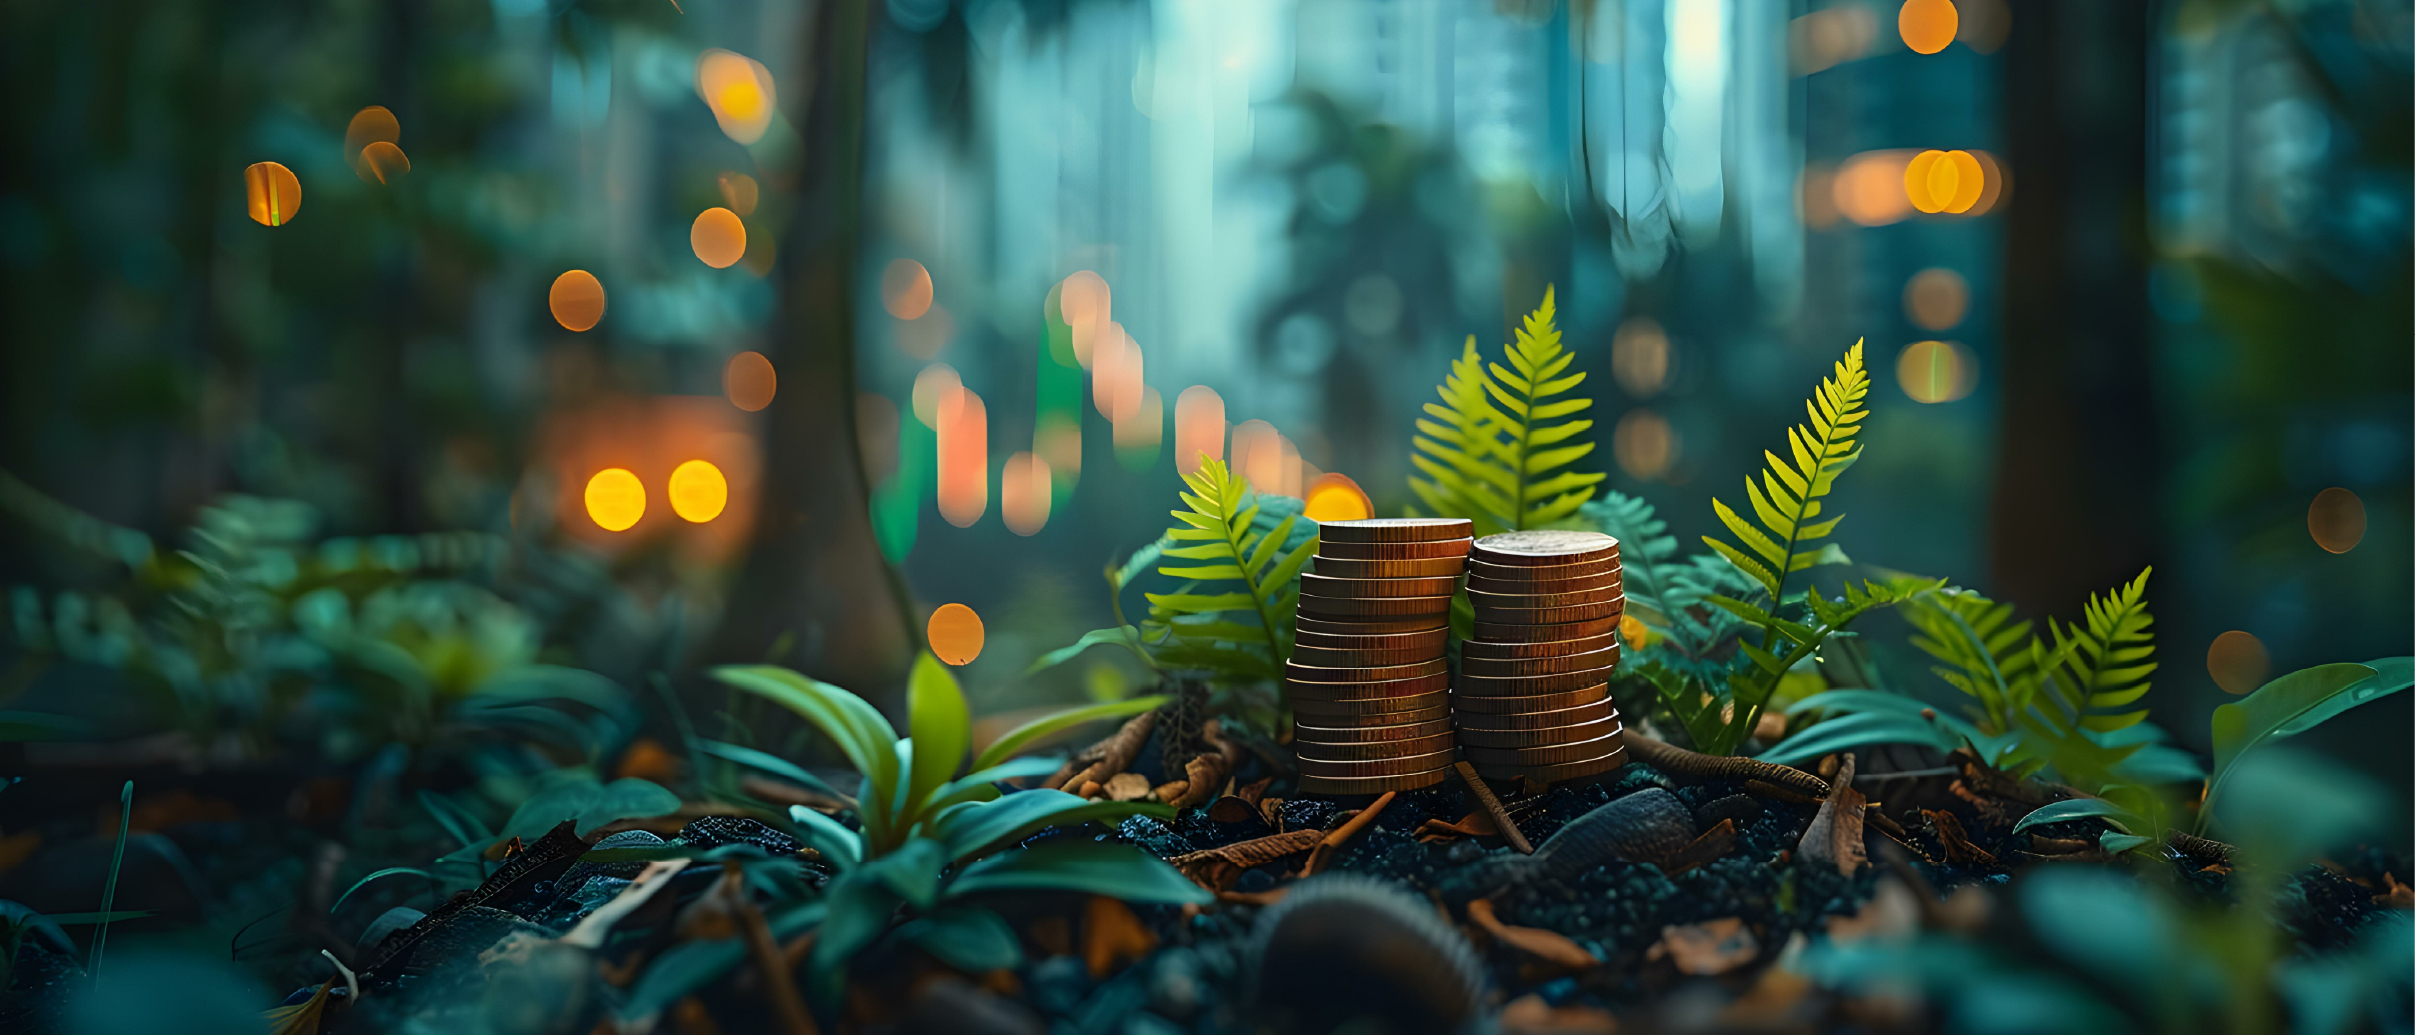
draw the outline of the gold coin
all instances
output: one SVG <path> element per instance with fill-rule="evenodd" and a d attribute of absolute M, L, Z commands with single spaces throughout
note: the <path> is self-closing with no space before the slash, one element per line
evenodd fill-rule
<path fill-rule="evenodd" d="M 1465 567 L 1464 557 L 1458 555 L 1417 559 L 1387 560 L 1356 560 L 1331 557 L 1320 554 L 1312 557 L 1314 574 L 1343 578 L 1417 578 L 1460 575 Z"/>
<path fill-rule="evenodd" d="M 1610 700 L 1607 683 L 1576 690 L 1527 696 L 1481 696 L 1453 695 L 1450 703 L 1457 714 L 1509 715 L 1540 712 L 1554 712 Z"/>
<path fill-rule="evenodd" d="M 1326 650 L 1429 650 L 1438 654 L 1446 648 L 1448 629 L 1441 627 L 1414 632 L 1381 634 L 1347 634 L 1325 633 L 1303 630 L 1298 631 L 1295 643 L 1298 648 L 1314 647 Z"/>
<path fill-rule="evenodd" d="M 1452 688 L 1460 697 L 1520 697 L 1574 690 L 1606 683 L 1611 671 L 1609 665 L 1595 668 L 1526 676 L 1502 676 L 1460 675 Z"/>
<path fill-rule="evenodd" d="M 1460 730 L 1458 741 L 1461 745 L 1494 751 L 1531 748 L 1580 743 L 1623 733 L 1621 723 L 1617 718 L 1605 718 L 1599 720 L 1567 726 L 1525 730 Z M 1530 764 L 1511 759 L 1494 758 L 1493 761 L 1509 761 L 1515 764 Z"/>
<path fill-rule="evenodd" d="M 1578 623 L 1608 619 L 1614 626 L 1618 616 L 1623 614 L 1623 596 L 1606 602 L 1532 608 L 1478 607 L 1474 610 L 1479 638 L 1488 638 L 1481 631 L 1488 626 L 1509 625 L 1553 625 Z"/>
<path fill-rule="evenodd" d="M 1456 748 L 1446 748 L 1420 755 L 1354 761 L 1330 761 L 1306 758 L 1298 759 L 1300 774 L 1332 778 L 1357 778 L 1402 775 L 1422 772 L 1449 765 L 1455 760 Z"/>
<path fill-rule="evenodd" d="M 1336 701 L 1297 697 L 1290 698 L 1288 702 L 1296 716 L 1310 716 L 1313 725 L 1326 726 L 1338 725 L 1384 727 L 1414 724 L 1450 717 L 1451 710 L 1448 691 L 1436 691 L 1407 697 Z"/>
<path fill-rule="evenodd" d="M 1333 684 L 1380 682 L 1410 679 L 1448 672 L 1447 659 L 1436 657 L 1401 665 L 1366 667 L 1328 667 L 1303 664 L 1296 659 L 1285 664 L 1285 676 L 1288 681 Z"/>
<path fill-rule="evenodd" d="M 1426 772 L 1392 776 L 1370 777 L 1322 777 L 1303 774 L 1297 785 L 1297 794 L 1342 797 L 1374 795 L 1386 792 L 1415 790 L 1441 783 L 1448 778 L 1453 769 L 1445 764 Z"/>
<path fill-rule="evenodd" d="M 1423 756 L 1451 750 L 1456 744 L 1453 732 L 1446 730 L 1438 734 L 1412 740 L 1366 742 L 1333 744 L 1303 740 L 1295 736 L 1291 746 L 1299 760 L 1338 763 L 1380 760 Z"/>
<path fill-rule="evenodd" d="M 1607 670 L 1619 661 L 1619 647 L 1612 645 L 1603 649 L 1582 653 L 1539 658 L 1505 659 L 1462 657 L 1460 669 L 1463 676 L 1506 677 L 1533 676 L 1600 668 Z"/>
<path fill-rule="evenodd" d="M 1345 578 L 1316 574 L 1300 575 L 1302 594 L 1332 598 L 1381 598 L 1449 595 L 1457 589 L 1457 579 L 1449 576 L 1386 578 Z"/>
<path fill-rule="evenodd" d="M 1472 521 L 1462 518 L 1374 518 L 1357 520 L 1324 522 L 1318 525 L 1319 541 L 1349 543 L 1387 543 L 1426 542 L 1468 538 L 1472 533 Z"/>
<path fill-rule="evenodd" d="M 1558 593 L 1499 593 L 1470 590 L 1468 594 L 1471 604 L 1479 614 L 1492 610 L 1522 611 L 1616 603 L 1624 606 L 1621 588 L 1614 587 Z"/>
<path fill-rule="evenodd" d="M 1443 658 L 1444 647 L 1384 650 L 1323 648 L 1305 645 L 1296 645 L 1289 660 L 1298 664 L 1329 668 L 1387 667 L 1418 664 Z"/>
<path fill-rule="evenodd" d="M 1294 740 L 1330 745 L 1406 741 L 1422 739 L 1455 729 L 1448 717 L 1386 726 L 1343 726 L 1304 724 L 1296 720 L 1292 728 Z"/>
<path fill-rule="evenodd" d="M 1298 599 L 1300 612 L 1328 618 L 1402 618 L 1422 616 L 1447 616 L 1452 597 L 1448 595 L 1373 598 L 1327 597 L 1304 594 Z"/>
<path fill-rule="evenodd" d="M 1618 571 L 1567 578 L 1523 580 L 1470 576 L 1465 587 L 1470 590 L 1498 594 L 1548 594 L 1602 590 L 1619 590 L 1622 585 L 1622 576 Z"/>
<path fill-rule="evenodd" d="M 1594 636 L 1532 643 L 1467 640 L 1461 642 L 1462 660 L 1496 660 L 1545 658 L 1592 652 L 1613 646 L 1618 642 L 1614 634 L 1605 633 Z"/>
<path fill-rule="evenodd" d="M 1489 622 L 1480 618 L 1473 626 L 1473 640 L 1494 643 L 1541 643 L 1593 637 L 1610 633 L 1617 629 L 1618 618 L 1611 616 L 1597 619 L 1534 624 Z"/>
<path fill-rule="evenodd" d="M 1470 557 L 1491 563 L 1515 566 L 1531 566 L 1579 563 L 1615 558 L 1618 550 L 1617 540 L 1603 533 L 1568 530 L 1529 530 L 1504 533 L 1485 537 L 1471 545 Z"/>
<path fill-rule="evenodd" d="M 1624 764 L 1626 757 L 1623 745 L 1613 748 L 1609 753 L 1597 758 L 1546 765 L 1527 766 L 1499 763 L 1474 763 L 1474 768 L 1487 780 L 1509 780 L 1523 777 L 1549 784 L 1571 781 L 1612 771 Z"/>
<path fill-rule="evenodd" d="M 1560 579 L 1621 572 L 1621 562 L 1614 558 L 1564 564 L 1526 565 L 1511 565 L 1488 562 L 1470 558 L 1465 562 L 1467 575 L 1493 579 L 1519 581 L 1539 579 Z"/>
<path fill-rule="evenodd" d="M 1312 615 L 1297 615 L 1295 629 L 1301 635 L 1312 633 L 1337 636 L 1389 636 L 1417 633 L 1447 632 L 1449 616 L 1445 613 L 1432 615 L 1339 617 L 1322 619 Z"/>
<path fill-rule="evenodd" d="M 1430 675 L 1392 680 L 1330 683 L 1286 680 L 1284 685 L 1289 699 L 1296 703 L 1306 700 L 1339 701 L 1355 701 L 1404 698 L 1447 691 L 1450 685 L 1450 677 L 1447 671 Z"/>
<path fill-rule="evenodd" d="M 1553 710 L 1500 713 L 1490 713 L 1461 710 L 1454 717 L 1455 725 L 1464 733 L 1488 734 L 1493 733 L 1526 732 L 1575 726 L 1618 716 L 1615 702 L 1606 696 L 1595 702 Z"/>
<path fill-rule="evenodd" d="M 1342 560 L 1407 560 L 1445 558 L 1465 558 L 1473 541 L 1468 538 L 1433 541 L 1366 543 L 1343 542 L 1329 539 L 1320 541 L 1316 556 Z"/>

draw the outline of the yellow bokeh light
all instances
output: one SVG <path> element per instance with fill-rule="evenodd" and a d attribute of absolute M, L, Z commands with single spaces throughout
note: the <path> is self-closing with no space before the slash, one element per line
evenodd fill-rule
<path fill-rule="evenodd" d="M 694 523 L 708 522 L 719 516 L 727 506 L 729 493 L 727 480 L 717 466 L 705 460 L 697 459 L 683 462 L 673 471 L 666 489 L 674 512 L 684 519 Z"/>
<path fill-rule="evenodd" d="M 1903 190 L 1911 206 L 1922 213 L 1937 213 L 1943 208 L 1935 199 L 1935 172 L 1946 153 L 1936 150 L 1926 150 L 1915 155 L 1904 168 L 1902 175 Z M 1948 162 L 1946 170 L 1945 194 L 1949 197 L 1953 194 L 1955 172 Z"/>
<path fill-rule="evenodd" d="M 283 165 L 273 162 L 260 162 L 247 167 L 245 173 L 248 213 L 255 222 L 272 227 L 284 225 L 294 217 L 300 205 L 300 186 L 294 174 Z"/>
<path fill-rule="evenodd" d="M 619 532 L 633 527 L 643 516 L 646 508 L 645 487 L 633 472 L 622 468 L 610 468 L 598 472 L 589 479 L 584 492 L 584 502 L 589 515 L 596 524 L 608 531 Z"/>
<path fill-rule="evenodd" d="M 752 177 L 732 171 L 725 171 L 717 175 L 717 187 L 728 208 L 741 217 L 751 216 L 758 205 L 759 197 L 759 186 Z"/>
<path fill-rule="evenodd" d="M 1963 346 L 1953 342 L 1932 340 L 1913 343 L 1898 356 L 1897 369 L 1899 384 L 1907 396 L 1920 403 L 1942 403 L 1960 399 L 1968 395 L 1975 386 L 1977 375 L 1976 361 Z"/>
<path fill-rule="evenodd" d="M 606 294 L 599 280 L 585 270 L 573 269 L 558 276 L 549 289 L 548 303 L 550 312 L 561 326 L 573 332 L 583 332 L 595 327 L 606 310 Z"/>
<path fill-rule="evenodd" d="M 724 376 L 725 395 L 736 408 L 750 412 L 760 411 L 769 405 L 776 396 L 777 384 L 776 370 L 768 358 L 759 352 L 747 351 L 734 355 L 725 367 Z"/>
<path fill-rule="evenodd" d="M 1928 330 L 1944 331 L 1960 323 L 1966 315 L 1969 297 L 1968 284 L 1957 271 L 1941 267 L 1933 267 L 1916 273 L 1906 284 L 1903 300 L 1905 314 L 1914 324 Z"/>
<path fill-rule="evenodd" d="M 691 248 L 698 259 L 712 268 L 723 269 L 735 264 L 743 257 L 746 250 L 746 228 L 736 213 L 727 208 L 713 207 L 705 210 L 696 217 L 691 226 Z"/>
<path fill-rule="evenodd" d="M 2343 554 L 2355 548 L 2361 541 L 2367 529 L 2367 517 L 2365 505 L 2357 493 L 2341 487 L 2331 487 L 2320 492 L 2310 506 L 2307 519 L 2310 534 L 2319 547 L 2332 554 Z"/>
<path fill-rule="evenodd" d="M 2218 687 L 2227 693 L 2235 695 L 2247 694 L 2262 686 L 2270 671 L 2270 659 L 2267 649 L 2257 637 L 2245 631 L 2233 630 L 2218 635 L 2208 647 L 2207 668 Z"/>
<path fill-rule="evenodd" d="M 1613 453 L 1621 468 L 1635 478 L 1648 480 L 1663 477 L 1673 467 L 1679 454 L 1678 436 L 1664 417 L 1650 409 L 1632 409 L 1620 419 L 1613 432 Z"/>
<path fill-rule="evenodd" d="M 968 606 L 958 603 L 947 603 L 935 609 L 927 623 L 926 634 L 932 653 L 940 660 L 951 665 L 960 666 L 970 663 L 981 653 L 985 642 L 985 631 L 979 615 Z"/>
<path fill-rule="evenodd" d="M 1649 628 L 1632 613 L 1623 613 L 1620 618 L 1618 628 L 1620 642 L 1624 649 L 1631 651 L 1638 651 L 1647 647 L 1651 639 Z"/>
<path fill-rule="evenodd" d="M 1319 522 L 1363 520 L 1374 516 L 1371 500 L 1356 482 L 1343 474 L 1329 472 L 1316 477 L 1305 491 L 1304 516 Z"/>
<path fill-rule="evenodd" d="M 913 259 L 899 258 L 888 264 L 882 275 L 881 294 L 884 308 L 894 318 L 910 321 L 920 318 L 933 305 L 934 288 L 931 276 L 923 265 Z"/>
<path fill-rule="evenodd" d="M 1898 11 L 1899 34 L 1908 47 L 1920 54 L 1936 54 L 1954 41 L 1960 16 L 1951 0 L 1906 0 Z"/>
<path fill-rule="evenodd" d="M 1971 152 L 1928 150 L 1913 157 L 1903 171 L 1903 190 L 1911 206 L 1923 213 L 1974 214 L 1973 209 L 1985 210 L 1980 203 L 1993 200 L 1988 185 L 1987 164 Z"/>
<path fill-rule="evenodd" d="M 713 49 L 699 54 L 696 71 L 696 90 L 711 110 L 724 133 L 739 144 L 753 144 L 762 138 L 776 109 L 776 89 L 769 71 L 761 63 L 729 51 Z"/>
<path fill-rule="evenodd" d="M 1955 171 L 1955 186 L 1951 192 L 1938 192 L 1933 178 L 1932 188 L 1933 196 L 1944 212 L 1951 214 L 1969 213 L 1985 193 L 1985 172 L 1976 157 L 1968 151 L 1954 150 L 1947 153 L 1940 165 L 1950 165 Z"/>

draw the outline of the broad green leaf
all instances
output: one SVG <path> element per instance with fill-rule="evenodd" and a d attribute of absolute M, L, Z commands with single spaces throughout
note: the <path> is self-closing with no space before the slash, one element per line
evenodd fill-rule
<path fill-rule="evenodd" d="M 1117 643 L 1132 647 L 1145 658 L 1146 653 L 1137 651 L 1140 635 L 1138 628 L 1126 625 L 1112 628 L 1092 630 L 1086 633 L 1073 644 L 1041 655 L 1023 673 L 1027 677 L 1067 661 L 1094 646 L 1104 643 Z"/>
<path fill-rule="evenodd" d="M 2107 853 L 2116 855 L 2138 848 L 2154 844 L 2154 838 L 2107 830 L 2100 834 L 2099 845 Z"/>
<path fill-rule="evenodd" d="M 897 934 L 950 966 L 967 973 L 976 974 L 1016 966 L 1022 959 L 1019 939 L 1011 927 L 991 909 L 950 905 L 899 926 Z"/>
<path fill-rule="evenodd" d="M 2273 732 L 2273 737 L 2285 737 L 2300 734 L 2350 709 L 2415 686 L 2415 657 L 2393 657 L 2364 662 L 2366 666 L 2375 669 L 2375 675 L 2359 681 L 2286 722 Z"/>
<path fill-rule="evenodd" d="M 924 818 L 927 823 L 933 811 L 962 802 L 995 800 L 1001 793 L 992 785 L 998 781 L 1053 773 L 1063 764 L 1054 758 L 1027 757 L 1008 760 L 991 767 L 974 771 L 941 788 L 927 805 Z"/>
<path fill-rule="evenodd" d="M 1917 716 L 1874 711 L 1848 715 L 1821 722 L 1800 733 L 1786 739 L 1759 756 L 1759 761 L 1785 765 L 1816 759 L 1833 752 L 1851 750 L 1875 744 L 1917 744 L 1942 752 L 1950 752 L 1961 745 L 1961 737 Z"/>
<path fill-rule="evenodd" d="M 423 788 L 418 793 L 418 801 L 461 847 L 474 846 L 481 849 L 497 840 L 492 831 L 476 817 L 448 798 Z"/>
<path fill-rule="evenodd" d="M 982 750 L 973 763 L 975 770 L 986 769 L 999 763 L 1035 741 L 1060 731 L 1091 722 L 1134 715 L 1157 708 L 1168 699 L 1162 695 L 1151 695 L 1055 712 L 1026 722 L 1005 733 Z"/>
<path fill-rule="evenodd" d="M 828 796 L 837 801 L 852 804 L 856 799 L 841 792 L 803 768 L 771 754 L 747 747 L 713 740 L 700 739 L 695 742 L 698 750 L 710 755 L 776 775 Z"/>
<path fill-rule="evenodd" d="M 946 890 L 950 898 L 995 891 L 1068 890 L 1104 895 L 1126 901 L 1180 904 L 1211 902 L 1213 896 L 1169 865 L 1131 846 L 1068 839 L 996 855 L 967 866 Z"/>
<path fill-rule="evenodd" d="M 969 749 L 971 717 L 955 676 L 928 651 L 917 659 L 908 682 L 910 725 L 914 745 L 910 783 L 900 821 L 909 823 L 933 794 L 956 775 Z"/>
<path fill-rule="evenodd" d="M 2276 678 L 2239 701 L 2215 708 L 2212 718 L 2213 771 L 2200 812 L 2201 824 L 2211 811 L 2240 756 L 2284 728 L 2347 693 L 2352 688 L 2380 676 L 2379 668 L 2360 664 L 2333 663 L 2296 671 Z"/>
<path fill-rule="evenodd" d="M 886 933 L 899 902 L 897 895 L 876 875 L 868 872 L 870 864 L 839 876 L 830 886 L 825 897 L 827 911 L 810 951 L 807 981 L 809 996 L 824 1008 L 835 1007 L 848 980 L 848 965 L 856 953 Z"/>
<path fill-rule="evenodd" d="M 684 941 L 666 950 L 649 965 L 619 1007 L 619 1016 L 632 1020 L 655 1015 L 681 999 L 700 990 L 739 964 L 748 950 L 742 937 Z M 820 924 L 828 909 L 823 902 L 807 902 L 776 910 L 766 918 L 775 940 L 785 941 Z"/>
<path fill-rule="evenodd" d="M 1137 802 L 1091 802 L 1059 790 L 1035 789 L 1014 793 L 991 802 L 961 806 L 941 824 L 938 834 L 945 842 L 951 859 L 962 860 L 1005 842 L 1019 839 L 1044 827 L 1114 819 L 1143 814 L 1171 816 L 1170 808 Z"/>
<path fill-rule="evenodd" d="M 918 910 L 930 908 L 937 900 L 940 873 L 948 861 L 943 845 L 931 838 L 918 836 L 909 838 L 895 850 L 863 863 L 856 872 L 863 876 L 877 879 L 908 905 Z"/>
<path fill-rule="evenodd" d="M 344 891 L 329 908 L 329 915 L 336 913 L 349 898 L 363 887 L 385 877 L 399 875 L 412 875 L 434 884 L 434 877 L 425 870 L 409 867 L 387 867 L 373 872 L 359 879 Z"/>
<path fill-rule="evenodd" d="M 2012 832 L 2017 833 L 2034 826 L 2094 817 L 2104 819 L 2117 830 L 2130 834 L 2132 826 L 2143 828 L 2147 825 L 2143 818 L 2113 802 L 2094 798 L 2077 798 L 2052 803 L 2032 811 L 2017 822 Z"/>
<path fill-rule="evenodd" d="M 800 827 L 805 836 L 802 840 L 843 869 L 861 860 L 862 853 L 862 837 L 827 815 L 803 805 L 793 805 L 789 811 L 790 819 Z"/>

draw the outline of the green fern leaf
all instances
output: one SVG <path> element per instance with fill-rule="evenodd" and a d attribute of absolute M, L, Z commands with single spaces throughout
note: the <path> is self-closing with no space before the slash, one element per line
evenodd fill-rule
<path fill-rule="evenodd" d="M 1862 361 L 1862 342 L 1857 342 L 1835 366 L 1832 376 L 1822 381 L 1806 404 L 1808 423 L 1787 429 L 1792 463 L 1765 451 L 1768 467 L 1759 483 L 1747 477 L 1747 494 L 1758 528 L 1716 498 L 1713 506 L 1722 523 L 1744 544 L 1741 549 L 1706 535 L 1705 542 L 1755 578 L 1774 602 L 1783 600 L 1786 576 L 1822 562 L 1813 542 L 1828 535 L 1842 516 L 1815 522 L 1837 476 L 1860 457 L 1857 436 L 1864 416 L 1868 377 Z"/>
<path fill-rule="evenodd" d="M 2101 596 L 2092 596 L 2085 608 L 2085 624 L 2067 627 L 2050 622 L 2058 645 L 2054 655 L 2063 666 L 2055 686 L 2071 722 L 2088 731 L 2107 734 L 2145 720 L 2147 709 L 2118 710 L 2135 703 L 2151 687 L 2147 677 L 2154 670 L 2152 622 L 2143 590 L 2152 571 L 2150 567 L 2128 584 Z"/>
<path fill-rule="evenodd" d="M 1423 407 L 1429 418 L 1416 421 L 1411 461 L 1420 473 L 1409 480 L 1422 508 L 1436 515 L 1471 519 L 1477 536 L 1550 525 L 1566 520 L 1591 498 L 1605 474 L 1568 469 L 1594 451 L 1595 443 L 1569 441 L 1592 429 L 1591 419 L 1568 419 L 1591 408 L 1590 398 L 1558 398 L 1584 382 L 1584 372 L 1568 373 L 1574 360 L 1555 325 L 1555 295 L 1548 289 L 1541 305 L 1524 319 L 1502 361 L 1485 362 L 1471 336 L 1437 392 L 1441 401 Z"/>
<path fill-rule="evenodd" d="M 1167 532 L 1168 539 L 1192 544 L 1163 548 L 1162 558 L 1203 563 L 1159 565 L 1158 574 L 1186 581 L 1172 592 L 1146 594 L 1151 616 L 1142 628 L 1154 657 L 1162 665 L 1203 669 L 1230 676 L 1261 679 L 1276 673 L 1289 654 L 1298 573 L 1316 547 L 1312 523 L 1300 514 L 1296 500 L 1258 496 L 1222 462 L 1210 459 L 1184 478 L 1186 490 L 1178 494 L 1187 509 L 1173 512 L 1178 524 Z"/>

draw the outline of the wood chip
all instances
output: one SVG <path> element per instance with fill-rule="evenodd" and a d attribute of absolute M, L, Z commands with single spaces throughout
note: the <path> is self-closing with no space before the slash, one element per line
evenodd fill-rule
<path fill-rule="evenodd" d="M 1996 861 L 1994 855 L 1970 841 L 1958 817 L 1948 811 L 1922 809 L 1922 813 L 1930 822 L 1944 848 L 1946 859 L 1949 863 L 1963 864 L 1976 863 L 1992 866 Z"/>
<path fill-rule="evenodd" d="M 1670 958 L 1681 972 L 1697 976 L 1713 976 L 1726 973 L 1752 961 L 1759 955 L 1759 942 L 1740 918 L 1728 917 L 1691 925 L 1664 927 L 1661 940 L 1653 945 L 1646 953 L 1648 960 Z"/>
<path fill-rule="evenodd" d="M 1147 778 L 1139 774 L 1127 772 L 1117 774 L 1105 782 L 1102 789 L 1109 800 L 1120 802 L 1138 801 L 1147 798 L 1153 790 Z"/>
<path fill-rule="evenodd" d="M 1849 753 L 1843 756 L 1838 777 L 1830 785 L 1830 793 L 1800 841 L 1798 857 L 1808 863 L 1834 866 L 1841 874 L 1850 877 L 1868 862 L 1864 831 L 1866 799 L 1851 786 L 1856 759 Z"/>
<path fill-rule="evenodd" d="M 2415 910 L 2415 888 L 2398 881 L 2393 874 L 2384 872 L 2388 890 L 2371 896 L 2374 904 L 2382 907 L 2401 910 Z"/>
<path fill-rule="evenodd" d="M 1472 837 L 1498 836 L 1499 832 L 1487 811 L 1471 812 L 1456 822 L 1448 823 L 1430 817 L 1421 824 L 1416 836 L 1419 841 L 1436 841 Z"/>
<path fill-rule="evenodd" d="M 1368 806 L 1352 815 L 1342 824 L 1326 834 L 1312 851 L 1303 870 L 1303 875 L 1313 875 L 1321 871 L 1342 846 L 1374 821 L 1395 798 L 1398 792 L 1386 791 Z"/>
<path fill-rule="evenodd" d="M 1158 943 L 1156 937 L 1122 901 L 1100 895 L 1091 897 L 1086 907 L 1083 922 L 1083 959 L 1093 979 L 1100 979 L 1154 950 Z"/>
<path fill-rule="evenodd" d="M 1242 786 L 1234 791 L 1234 796 L 1253 806 L 1259 805 L 1274 779 L 1270 776 L 1260 779 L 1248 785 Z"/>
<path fill-rule="evenodd" d="M 1162 802 L 1171 802 L 1178 799 L 1188 792 L 1189 784 L 1188 780 L 1176 780 L 1160 785 L 1152 789 L 1152 796 Z"/>
<path fill-rule="evenodd" d="M 1719 823 L 1673 854 L 1660 865 L 1668 877 L 1674 877 L 1723 857 L 1733 848 L 1738 836 L 1733 819 L 1722 819 Z"/>
<path fill-rule="evenodd" d="M 1502 1035 L 1614 1035 L 1620 1028 L 1613 1014 L 1596 1007 L 1576 1004 L 1552 1007 L 1539 994 L 1528 994 L 1510 1002 L 1501 1011 L 1497 1022 Z"/>
<path fill-rule="evenodd" d="M 1548 930 L 1509 925 L 1499 920 L 1489 899 L 1478 898 L 1469 902 L 1466 908 L 1469 918 L 1497 941 L 1551 964 L 1571 970 L 1589 970 L 1601 962 L 1588 951 L 1567 937 Z"/>
<path fill-rule="evenodd" d="M 1282 900 L 1289 891 L 1289 887 L 1280 887 L 1260 892 L 1220 891 L 1216 893 L 1218 900 L 1229 903 L 1262 907 L 1272 905 Z"/>
<path fill-rule="evenodd" d="M 1216 848 L 1173 856 L 1165 860 L 1209 891 L 1221 891 L 1231 888 L 1244 871 L 1317 847 L 1327 835 L 1322 830 L 1304 829 L 1270 835 Z"/>

